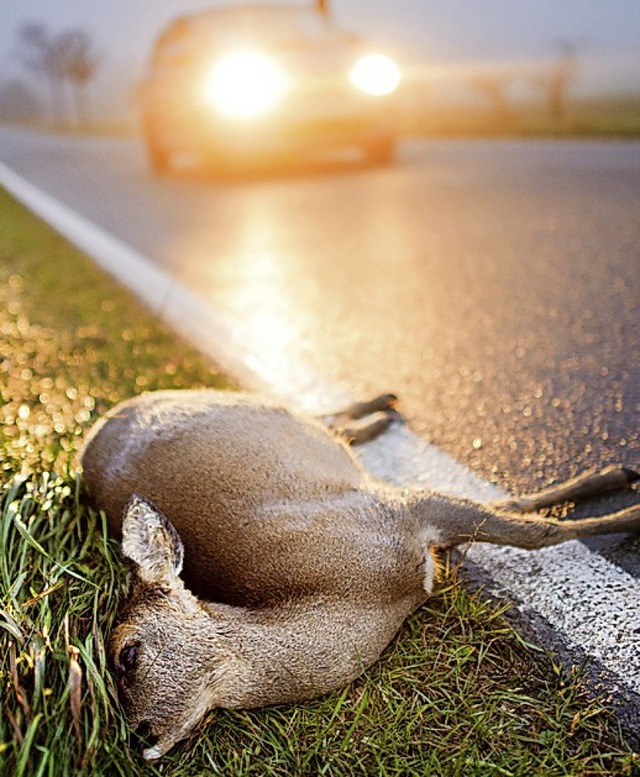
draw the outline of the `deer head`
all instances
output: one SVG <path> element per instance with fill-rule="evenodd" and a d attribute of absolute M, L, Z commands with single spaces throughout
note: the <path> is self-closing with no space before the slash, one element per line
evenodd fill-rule
<path fill-rule="evenodd" d="M 172 524 L 148 503 L 135 497 L 128 506 L 123 523 L 122 551 L 132 564 L 129 582 L 129 597 L 109 642 L 109 653 L 128 721 L 132 729 L 151 744 L 142 752 L 146 759 L 158 758 L 191 731 L 211 707 L 224 706 L 219 694 L 221 681 L 233 658 L 224 635 L 224 628 L 183 584 L 179 576 L 182 567 L 183 545 Z"/>

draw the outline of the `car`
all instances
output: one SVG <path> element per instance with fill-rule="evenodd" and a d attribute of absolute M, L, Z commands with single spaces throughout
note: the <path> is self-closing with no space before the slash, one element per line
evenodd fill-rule
<path fill-rule="evenodd" d="M 371 49 L 358 37 L 340 30 L 322 1 L 312 4 L 285 4 L 222 6 L 177 18 L 158 36 L 140 93 L 143 134 L 151 167 L 157 174 L 169 171 L 177 159 L 190 155 L 215 165 L 271 158 L 275 155 L 358 147 L 370 159 L 381 164 L 393 159 L 397 140 L 396 109 L 401 70 L 390 56 Z"/>

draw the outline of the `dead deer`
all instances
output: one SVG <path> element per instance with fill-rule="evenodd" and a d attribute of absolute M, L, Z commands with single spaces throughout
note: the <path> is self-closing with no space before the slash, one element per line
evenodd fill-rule
<path fill-rule="evenodd" d="M 626 487 L 640 476 L 620 466 L 580 477 L 536 494 L 488 505 L 423 490 L 404 490 L 372 481 L 359 466 L 345 441 L 361 442 L 383 430 L 394 418 L 392 394 L 362 403 L 323 421 L 300 417 L 277 405 L 229 392 L 204 390 L 151 392 L 117 405 L 92 431 L 83 452 L 84 479 L 97 506 L 105 511 L 111 533 L 122 538 L 122 552 L 131 563 L 129 596 L 110 639 L 110 654 L 129 724 L 154 741 L 144 751 L 144 758 L 156 759 L 189 733 L 210 708 L 248 708 L 304 700 L 344 686 L 375 662 L 406 619 L 432 592 L 435 551 L 474 541 L 536 549 L 579 537 L 640 530 L 640 503 L 605 517 L 560 521 L 527 514 L 537 509 Z"/>

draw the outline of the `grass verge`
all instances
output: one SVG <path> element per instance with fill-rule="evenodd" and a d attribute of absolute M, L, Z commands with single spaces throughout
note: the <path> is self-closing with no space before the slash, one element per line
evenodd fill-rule
<path fill-rule="evenodd" d="M 157 765 L 146 764 L 131 745 L 105 658 L 105 639 L 124 591 L 125 571 L 115 544 L 108 539 L 102 517 L 85 505 L 74 459 L 84 430 L 107 406 L 140 390 L 225 384 L 218 372 L 142 310 L 134 300 L 61 239 L 0 191 L 0 357 L 2 489 L 0 507 L 0 773 L 6 777 L 163 774 L 172 777 L 203 775 L 604 775 L 637 773 L 638 760 L 624 743 L 612 717 L 585 693 L 579 679 L 536 659 L 495 608 L 450 581 L 408 622 L 378 664 L 345 690 L 309 703 L 247 712 L 214 711 L 194 736 Z"/>
<path fill-rule="evenodd" d="M 618 139 L 637 140 L 640 136 L 640 97 L 624 96 L 571 100 L 562 118 L 553 118 L 543 104 L 527 103 L 512 105 L 484 106 L 472 103 L 439 108 L 428 105 L 415 109 L 407 120 L 406 133 L 416 137 L 514 138 L 585 139 Z"/>

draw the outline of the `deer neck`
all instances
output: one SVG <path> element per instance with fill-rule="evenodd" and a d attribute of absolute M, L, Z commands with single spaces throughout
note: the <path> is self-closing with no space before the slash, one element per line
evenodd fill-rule
<path fill-rule="evenodd" d="M 378 658 L 379 654 L 397 629 L 406 613 L 400 613 L 391 630 L 382 627 L 379 639 L 371 639 L 370 634 L 364 635 L 353 623 L 363 622 L 353 616 L 353 607 L 347 603 L 314 601 L 282 604 L 275 608 L 253 611 L 242 608 L 208 605 L 217 632 L 224 635 L 226 657 L 221 670 L 215 677 L 215 706 L 230 708 L 246 708 L 298 701 L 316 696 L 347 684 Z"/>

